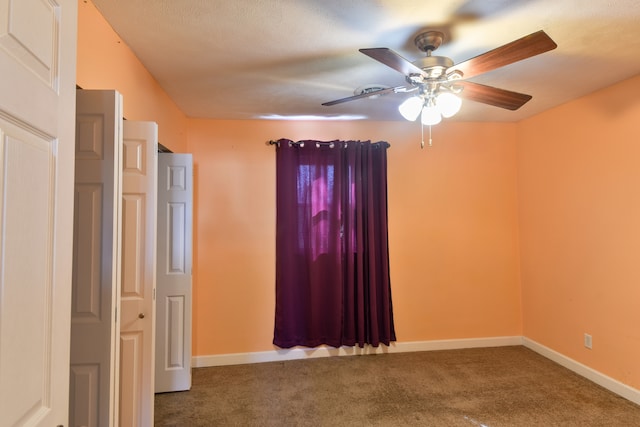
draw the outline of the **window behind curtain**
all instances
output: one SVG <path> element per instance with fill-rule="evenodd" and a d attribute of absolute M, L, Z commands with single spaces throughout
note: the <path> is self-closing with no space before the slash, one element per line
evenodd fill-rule
<path fill-rule="evenodd" d="M 389 272 L 387 222 L 386 150 L 389 144 L 354 141 L 335 141 L 331 142 L 305 141 L 297 143 L 287 140 L 279 140 L 276 148 L 277 170 L 276 303 L 274 344 L 286 348 L 298 345 L 312 347 L 324 344 L 336 347 L 370 344 L 376 346 L 381 342 L 387 345 L 395 340 Z"/>

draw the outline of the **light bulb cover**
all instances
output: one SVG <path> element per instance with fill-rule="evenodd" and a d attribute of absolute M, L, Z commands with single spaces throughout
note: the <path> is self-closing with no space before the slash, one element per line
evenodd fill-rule
<path fill-rule="evenodd" d="M 442 117 L 440 112 L 434 104 L 430 106 L 425 106 L 422 110 L 422 115 L 421 120 L 423 124 L 428 126 L 435 125 L 441 122 Z"/>
<path fill-rule="evenodd" d="M 437 96 L 436 100 L 436 104 L 439 110 L 443 117 L 448 118 L 453 116 L 459 111 L 461 107 L 462 101 L 459 97 L 452 93 L 448 92 L 442 92 Z"/>
<path fill-rule="evenodd" d="M 420 114 L 424 103 L 424 100 L 420 97 L 414 96 L 405 100 L 398 108 L 399 111 L 403 117 L 407 120 L 411 121 L 415 121 Z"/>

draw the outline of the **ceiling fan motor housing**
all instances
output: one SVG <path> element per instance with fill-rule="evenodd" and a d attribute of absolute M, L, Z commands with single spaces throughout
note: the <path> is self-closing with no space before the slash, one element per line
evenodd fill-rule
<path fill-rule="evenodd" d="M 445 75 L 447 69 L 451 67 L 454 63 L 450 58 L 439 56 L 433 56 L 430 54 L 442 44 L 444 37 L 444 33 L 437 31 L 427 31 L 417 35 L 413 42 L 420 51 L 426 52 L 427 56 L 411 63 L 424 71 L 424 79 L 407 77 L 407 80 L 411 83 L 420 83 L 419 80 L 430 79 L 438 79 Z"/>
<path fill-rule="evenodd" d="M 453 61 L 449 58 L 440 56 L 427 56 L 411 62 L 416 66 L 424 71 L 428 79 L 434 78 L 435 79 L 442 77 L 446 74 L 446 70 L 454 65 Z"/>

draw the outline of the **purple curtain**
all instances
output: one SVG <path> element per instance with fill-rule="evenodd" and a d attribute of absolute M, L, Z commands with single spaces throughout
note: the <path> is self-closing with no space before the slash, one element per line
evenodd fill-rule
<path fill-rule="evenodd" d="M 277 176 L 276 274 L 276 300 L 274 344 L 282 348 L 297 346 L 315 347 L 324 344 L 336 347 L 388 344 L 395 339 L 389 269 L 387 215 L 386 142 L 336 141 L 329 142 L 311 141 L 293 141 L 282 139 L 277 142 L 276 154 Z"/>

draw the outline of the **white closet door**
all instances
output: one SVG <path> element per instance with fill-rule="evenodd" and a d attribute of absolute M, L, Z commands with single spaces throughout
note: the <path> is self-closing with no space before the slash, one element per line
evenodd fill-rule
<path fill-rule="evenodd" d="M 48 426 L 67 425 L 68 415 L 70 302 L 71 288 L 73 225 L 73 182 L 77 0 L 0 0 L 0 426 Z"/>
<path fill-rule="evenodd" d="M 154 297 L 156 282 L 156 260 L 157 168 L 157 146 L 158 128 L 156 123 L 124 120 L 123 138 L 123 183 L 122 206 L 123 225 L 122 230 L 122 277 L 120 343 L 120 426 L 135 427 L 153 426 L 154 402 L 155 303 Z"/>
<path fill-rule="evenodd" d="M 160 153 L 158 163 L 158 252 L 156 350 L 155 392 L 183 391 L 191 389 L 191 348 L 192 300 L 192 222 L 193 162 L 191 154 Z"/>
<path fill-rule="evenodd" d="M 70 426 L 117 426 L 118 403 L 119 333 L 117 308 L 120 296 L 120 257 L 122 174 L 122 96 L 115 91 L 92 91 L 79 90 L 77 94 L 74 243 L 73 294 L 71 312 Z"/>

